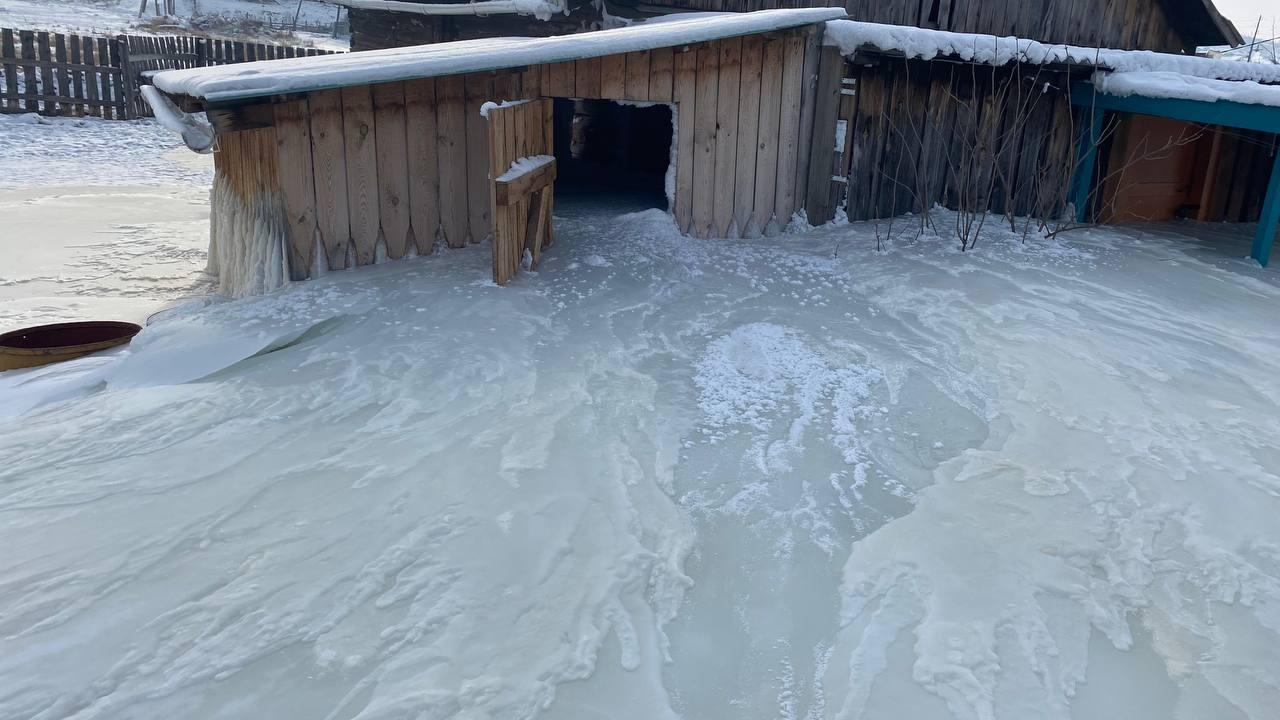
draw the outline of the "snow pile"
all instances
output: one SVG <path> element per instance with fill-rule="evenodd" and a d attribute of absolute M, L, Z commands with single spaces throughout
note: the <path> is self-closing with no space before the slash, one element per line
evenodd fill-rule
<path fill-rule="evenodd" d="M 541 38 L 490 38 L 322 56 L 165 71 L 156 74 L 152 82 L 167 93 L 182 94 L 217 101 L 455 74 L 572 60 L 686 44 L 807 25 L 845 16 L 842 9 L 815 8 L 774 10 L 683 18 L 656 24 L 641 23 L 613 29 Z"/>
<path fill-rule="evenodd" d="M 1136 72 L 1096 73 L 1093 81 L 1098 90 L 1106 94 L 1118 96 L 1136 95 L 1146 97 L 1183 99 L 1210 102 L 1224 101 L 1280 107 L 1280 86 L 1266 85 L 1251 81 L 1228 81 L 1197 77 L 1169 72 Z"/>
<path fill-rule="evenodd" d="M 1265 83 L 1280 83 L 1280 65 L 1242 62 L 1230 60 L 1144 51 L 1097 48 L 1042 43 L 1026 39 L 954 32 L 844 20 L 834 20 L 827 23 L 824 43 L 838 48 L 846 56 L 852 56 L 861 49 L 900 53 L 909 58 L 929 60 L 940 57 L 952 57 L 979 64 L 1002 65 L 1013 62 L 1040 64 L 1060 63 L 1087 66 L 1123 72 L 1165 72 L 1211 79 Z"/>

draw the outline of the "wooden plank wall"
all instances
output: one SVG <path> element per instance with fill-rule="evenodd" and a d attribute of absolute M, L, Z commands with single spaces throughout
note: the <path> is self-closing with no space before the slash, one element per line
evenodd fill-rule
<path fill-rule="evenodd" d="M 108 119 L 128 119 L 151 116 L 151 112 L 137 90 L 148 71 L 326 54 L 331 51 L 188 36 L 144 36 L 122 35 L 109 38 L 2 28 L 0 34 L 0 113 L 36 113 L 48 116 L 78 116 L 91 115 Z"/>
<path fill-rule="evenodd" d="M 1180 21 L 1162 0 L 984 0 L 980 2 L 960 2 L 956 0 L 940 0 L 936 3 L 918 0 L 850 0 L 844 5 L 853 20 L 941 29 L 954 32 L 977 33 L 1028 38 L 1046 42 L 1128 49 L 1143 49 L 1176 53 L 1192 50 L 1195 44 L 1187 41 L 1176 25 Z"/>
<path fill-rule="evenodd" d="M 1017 216 L 1056 217 L 1065 202 L 1073 161 L 1073 117 L 1067 96 L 1059 92 L 1026 92 L 1025 87 L 1065 87 L 1064 79 L 1037 68 L 989 68 L 946 63 L 887 59 L 877 65 L 845 68 L 857 90 L 856 101 L 844 106 L 849 113 L 843 174 L 848 178 L 847 214 L 852 221 L 892 217 L 908 212 L 919 213 L 934 205 L 1002 213 L 1009 207 Z"/>
<path fill-rule="evenodd" d="M 432 253 L 438 242 L 455 248 L 485 241 L 491 234 L 489 123 L 480 113 L 483 102 L 558 97 L 673 103 L 676 109 L 676 175 L 672 211 L 681 230 L 700 237 L 740 237 L 779 233 L 806 198 L 808 149 L 802 145 L 804 116 L 813 117 L 817 93 L 804 90 L 806 66 L 816 73 L 819 45 L 804 28 L 793 31 L 518 69 L 316 92 L 302 98 L 283 98 L 269 109 L 277 132 L 277 164 L 288 171 L 282 180 L 290 234 L 291 278 L 309 277 L 317 263 L 332 270 L 370 263 L 379 258 Z"/>

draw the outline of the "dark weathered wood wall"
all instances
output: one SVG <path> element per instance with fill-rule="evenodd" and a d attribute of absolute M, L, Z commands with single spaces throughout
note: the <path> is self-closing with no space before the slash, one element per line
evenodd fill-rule
<path fill-rule="evenodd" d="M 849 189 L 846 210 L 851 220 L 893 217 L 907 212 L 918 213 L 938 204 L 951 208 L 1051 218 L 1061 211 L 1072 172 L 1074 117 L 1068 99 L 1059 89 L 1066 85 L 1062 76 L 1033 66 L 987 67 L 941 62 L 885 59 L 878 64 L 850 66 L 847 71 L 858 91 L 843 111 L 846 127 L 844 167 Z"/>
<path fill-rule="evenodd" d="M 389 257 L 431 253 L 438 241 L 457 248 L 487 239 L 491 227 L 489 138 L 481 109 L 483 102 L 548 97 L 560 97 L 672 103 L 676 111 L 676 173 L 672 212 L 682 231 L 701 237 L 741 237 L 779 231 L 805 203 L 812 143 L 820 45 L 816 26 L 769 34 L 502 71 L 321 91 L 236 113 L 273 125 L 288 223 L 291 276 L 309 277 L 317 246 L 326 252 L 321 264 L 336 269 L 373 262 L 380 242 Z M 220 153 L 259 152 L 254 143 L 220 143 Z M 236 172 L 250 163 L 229 160 L 219 163 L 218 172 Z"/>
<path fill-rule="evenodd" d="M 613 0 L 605 4 L 610 14 L 626 17 L 648 17 L 665 10 L 742 12 L 781 8 L 843 6 L 853 20 L 1025 38 L 1078 45 L 1180 52 L 1194 48 L 1193 37 L 1205 35 L 1205 29 L 1188 26 L 1202 21 L 1199 16 L 1171 8 L 1168 0 L 982 0 L 974 3 L 955 0 L 717 0 Z M 471 16 L 433 16 L 351 9 L 352 50 L 370 49 L 504 35 L 545 36 L 600 29 L 601 12 L 597 3 L 572 0 L 569 14 L 554 16 L 549 22 L 521 15 Z"/>
<path fill-rule="evenodd" d="M 1196 45 L 1186 39 L 1188 18 L 1172 14 L 1163 0 L 983 0 L 979 2 L 964 2 L 957 0 L 848 0 L 847 9 L 852 19 L 874 22 L 933 28 L 955 32 L 981 33 L 1034 39 L 1042 41 L 1089 46 L 1181 52 Z"/>

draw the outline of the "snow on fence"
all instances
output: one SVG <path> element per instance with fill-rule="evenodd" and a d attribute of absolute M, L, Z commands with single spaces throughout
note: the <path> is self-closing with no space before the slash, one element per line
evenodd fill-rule
<path fill-rule="evenodd" d="M 48 116 L 76 116 L 91 115 L 109 119 L 132 119 L 153 114 L 138 92 L 153 71 L 328 54 L 334 51 L 190 36 L 147 36 L 121 35 L 109 38 L 0 28 L 0 113 L 35 113 Z"/>

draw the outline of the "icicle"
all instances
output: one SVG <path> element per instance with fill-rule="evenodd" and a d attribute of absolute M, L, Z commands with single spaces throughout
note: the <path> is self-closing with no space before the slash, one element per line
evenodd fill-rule
<path fill-rule="evenodd" d="M 209 272 L 217 275 L 219 291 L 232 298 L 269 292 L 279 288 L 287 281 L 287 249 L 282 203 L 274 193 L 256 192 L 247 200 L 242 200 L 223 176 L 215 177 L 211 200 L 210 244 L 208 266 Z"/>

